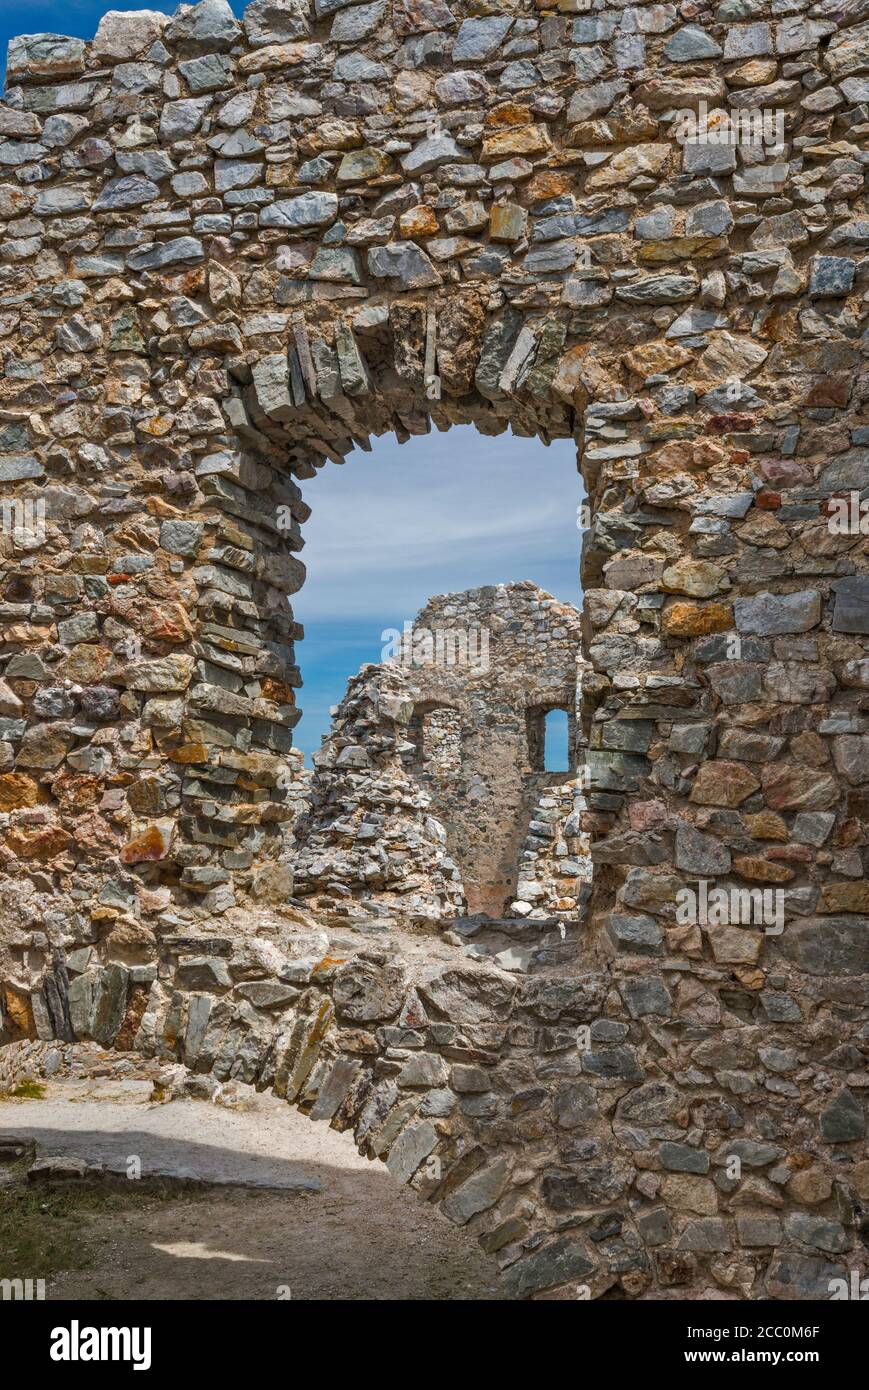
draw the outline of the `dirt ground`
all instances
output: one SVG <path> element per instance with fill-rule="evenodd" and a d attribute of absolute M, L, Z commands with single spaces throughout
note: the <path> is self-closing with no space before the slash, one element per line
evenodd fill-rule
<path fill-rule="evenodd" d="M 0 1137 L 19 1136 L 36 1141 L 39 1156 L 80 1157 L 118 1177 L 35 1184 L 0 1167 L 0 1277 L 45 1277 L 48 1300 L 488 1300 L 500 1298 L 494 1265 L 471 1238 L 392 1180 L 384 1165 L 360 1158 L 349 1136 L 314 1123 L 271 1096 L 258 1096 L 232 1109 L 188 1098 L 155 1105 L 146 1082 L 47 1082 L 44 1099 L 8 1099 L 0 1103 Z M 129 1179 L 130 1159 L 139 1159 L 141 1179 Z M 204 1180 L 208 1186 L 186 1186 L 191 1179 Z"/>

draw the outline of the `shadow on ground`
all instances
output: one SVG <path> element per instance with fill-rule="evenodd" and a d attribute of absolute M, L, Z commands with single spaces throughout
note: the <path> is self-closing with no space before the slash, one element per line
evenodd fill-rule
<path fill-rule="evenodd" d="M 270 1097 L 239 1113 L 189 1099 L 158 1105 L 56 1100 L 0 1103 L 0 1135 L 35 1139 L 40 1156 L 79 1156 L 122 1176 L 137 1158 L 146 1184 L 129 1179 L 18 1185 L 0 1190 L 0 1237 L 0 1277 L 47 1277 L 47 1299 L 297 1300 L 488 1300 L 502 1298 L 494 1265 L 473 1239 L 392 1179 L 382 1163 L 371 1164 L 358 1156 L 350 1136 L 319 1126 Z M 191 1178 L 210 1185 L 191 1189 L 178 1184 Z"/>

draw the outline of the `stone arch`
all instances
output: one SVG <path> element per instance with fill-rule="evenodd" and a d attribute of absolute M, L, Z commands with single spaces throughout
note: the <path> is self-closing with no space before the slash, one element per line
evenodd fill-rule
<path fill-rule="evenodd" d="M 229 1051 L 259 1059 L 258 1010 L 221 971 L 220 922 L 245 895 L 274 893 L 298 680 L 287 595 L 300 586 L 303 502 L 297 480 L 389 429 L 404 437 L 466 421 L 484 432 L 578 438 L 590 510 L 584 546 L 584 710 L 595 877 L 585 969 L 571 974 L 559 941 L 537 943 L 537 972 L 506 972 L 520 1012 L 498 1006 L 498 966 L 488 966 L 472 1052 L 498 1052 L 494 1113 L 468 1117 L 484 1152 L 521 1190 L 519 1151 L 539 1136 L 541 1156 L 509 1255 L 519 1293 L 579 1277 L 601 1290 L 823 1297 L 839 1256 L 863 1268 L 857 1236 L 867 1195 L 863 1078 L 866 1016 L 867 562 L 860 500 L 867 484 L 865 405 L 865 7 L 826 3 L 784 19 L 759 5 L 745 24 L 730 5 L 687 25 L 668 4 L 585 12 L 566 0 L 476 17 L 464 5 L 395 3 L 380 16 L 332 0 L 282 7 L 254 3 L 241 23 L 217 0 L 175 14 L 104 20 L 93 43 L 41 35 L 13 41 L 0 120 L 3 370 L 0 428 L 3 529 L 3 1035 L 69 1036 L 69 988 L 107 1039 L 124 1032 L 131 974 L 189 954 L 231 1013 Z M 677 918 L 677 896 L 698 877 L 737 892 L 759 886 L 782 895 L 783 932 Z M 726 98 L 733 128 L 759 105 L 779 116 L 783 153 L 706 140 L 697 113 Z M 294 1034 L 307 1062 L 309 1002 L 319 1043 L 332 1006 L 307 980 Z M 390 1072 L 408 1020 L 388 1018 L 372 1055 Z M 161 1025 L 173 1038 L 199 989 L 180 985 Z M 449 1007 L 427 1023 L 426 1047 L 449 1048 Z M 733 1187 L 722 1169 L 729 1154 L 751 1171 Z M 412 1154 L 417 1117 L 393 1135 Z"/>
<path fill-rule="evenodd" d="M 566 692 L 560 699 L 552 696 L 541 701 L 532 694 L 526 707 L 526 721 L 529 764 L 534 772 L 541 773 L 545 771 L 547 736 L 547 720 L 552 713 L 561 712 L 566 716 L 567 732 L 567 772 L 574 772 L 579 763 L 579 731 L 577 726 L 578 702 L 569 698 Z"/>

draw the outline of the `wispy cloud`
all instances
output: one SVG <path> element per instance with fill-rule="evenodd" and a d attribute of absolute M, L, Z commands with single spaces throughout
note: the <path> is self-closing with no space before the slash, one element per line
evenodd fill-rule
<path fill-rule="evenodd" d="M 543 571 L 564 599 L 578 600 L 576 507 L 582 496 L 572 441 L 559 441 L 546 450 L 538 442 L 503 436 L 493 439 L 478 435 L 473 429 L 456 427 L 447 435 L 424 436 L 399 447 L 394 438 L 378 441 L 371 456 L 355 452 L 341 468 L 329 465 L 303 489 L 313 514 L 304 527 L 305 548 L 302 554 L 310 577 L 297 602 L 302 620 L 342 613 L 372 617 L 400 611 L 411 617 L 432 593 L 530 577 L 545 586 Z"/>
<path fill-rule="evenodd" d="M 329 465 L 302 488 L 313 514 L 303 528 L 308 582 L 293 599 L 293 609 L 307 635 L 296 651 L 305 682 L 298 699 L 304 713 L 293 739 L 309 756 L 330 724 L 329 707 L 341 700 L 349 677 L 366 661 L 379 661 L 383 630 L 410 621 L 433 594 L 528 578 L 564 600 L 579 604 L 577 505 L 582 497 L 573 442 L 559 440 L 547 449 L 534 440 L 481 436 L 470 427 L 454 427 L 447 435 L 417 436 L 401 447 L 392 436 L 375 441 L 371 455 L 356 451 L 343 466 Z"/>

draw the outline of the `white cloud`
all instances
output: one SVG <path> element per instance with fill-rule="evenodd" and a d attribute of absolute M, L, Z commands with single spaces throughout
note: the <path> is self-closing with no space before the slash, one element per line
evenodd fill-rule
<path fill-rule="evenodd" d="M 392 435 L 375 442 L 371 455 L 355 451 L 342 466 L 329 465 L 302 488 L 313 514 L 302 530 L 306 543 L 302 555 L 310 577 L 293 604 L 301 622 L 341 616 L 384 623 L 398 616 L 411 618 L 432 594 L 527 578 L 571 601 L 579 602 L 578 567 L 579 534 L 575 522 L 576 508 L 582 496 L 573 441 L 556 441 L 548 450 L 536 440 L 482 436 L 470 427 L 455 427 L 447 433 L 416 437 L 401 447 Z"/>

